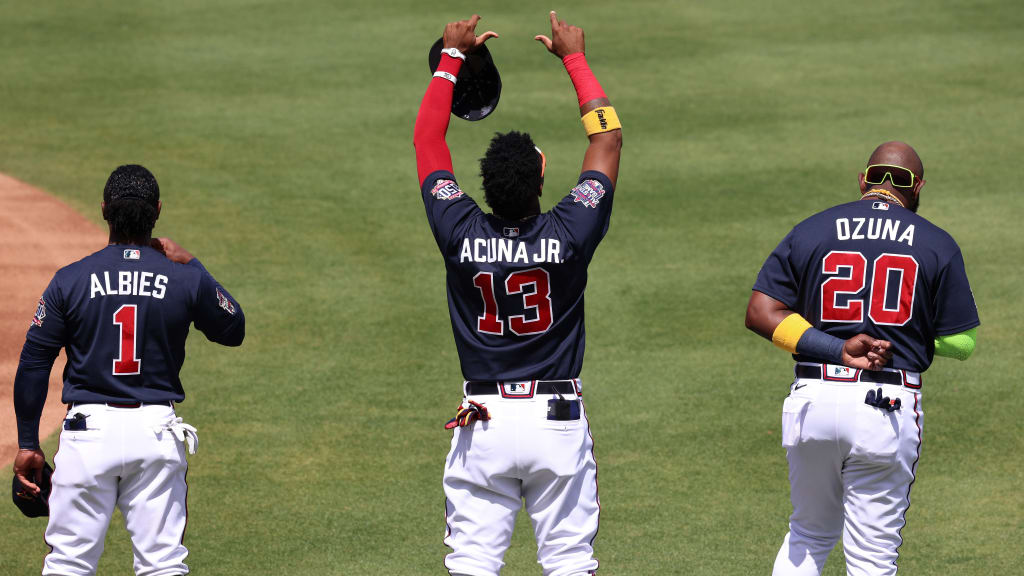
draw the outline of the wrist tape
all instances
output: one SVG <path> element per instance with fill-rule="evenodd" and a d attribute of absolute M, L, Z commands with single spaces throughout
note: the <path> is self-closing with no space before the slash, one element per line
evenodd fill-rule
<path fill-rule="evenodd" d="M 579 105 L 582 107 L 585 103 L 595 99 L 606 98 L 605 93 L 594 75 L 590 69 L 582 52 L 567 55 L 563 59 L 563 63 L 569 75 L 577 94 Z"/>
<path fill-rule="evenodd" d="M 812 327 L 803 317 L 795 313 L 786 317 L 776 328 L 772 336 L 772 340 L 775 345 L 791 353 L 818 359 L 831 363 L 842 364 L 842 353 L 844 345 L 844 341 Z"/>
<path fill-rule="evenodd" d="M 807 329 L 797 343 L 796 350 L 799 355 L 818 359 L 835 364 L 842 364 L 842 355 L 845 341 L 812 327 Z"/>
<path fill-rule="evenodd" d="M 604 106 L 595 109 L 583 115 L 581 119 L 586 132 L 588 136 L 599 133 L 607 132 L 621 128 L 621 124 L 613 107 L 611 106 Z"/>

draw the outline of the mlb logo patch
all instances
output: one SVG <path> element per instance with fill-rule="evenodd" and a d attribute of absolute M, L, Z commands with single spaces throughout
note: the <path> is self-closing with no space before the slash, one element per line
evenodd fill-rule
<path fill-rule="evenodd" d="M 46 317 L 46 304 L 44 300 L 40 298 L 37 305 L 37 308 L 32 320 L 32 324 L 35 326 L 42 327 L 44 318 Z"/>
<path fill-rule="evenodd" d="M 889 210 L 889 203 L 877 201 L 872 203 L 872 209 L 885 211 Z"/>
<path fill-rule="evenodd" d="M 510 238 L 516 238 L 520 236 L 520 232 L 518 227 L 503 227 L 503 236 Z"/>
<path fill-rule="evenodd" d="M 141 256 L 141 251 L 137 249 L 125 249 L 123 253 L 123 259 L 128 260 L 140 260 Z"/>
<path fill-rule="evenodd" d="M 504 382 L 500 383 L 501 389 L 501 394 L 503 398 L 532 398 L 534 394 L 535 381 L 525 381 L 523 382 Z"/>
<path fill-rule="evenodd" d="M 454 181 L 445 179 L 442 179 L 437 181 L 431 191 L 431 195 L 440 200 L 451 200 L 460 197 L 464 194 Z"/>
<path fill-rule="evenodd" d="M 605 192 L 602 184 L 595 180 L 585 180 L 572 189 L 571 193 L 575 203 L 580 203 L 589 208 L 596 208 Z"/>
<path fill-rule="evenodd" d="M 840 365 L 826 364 L 823 367 L 823 380 L 841 381 L 848 382 L 856 381 L 859 375 L 859 370 Z"/>

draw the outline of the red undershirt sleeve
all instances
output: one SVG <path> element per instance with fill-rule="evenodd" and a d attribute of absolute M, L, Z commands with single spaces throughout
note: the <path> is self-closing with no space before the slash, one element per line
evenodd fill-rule
<path fill-rule="evenodd" d="M 450 152 L 445 142 L 445 138 L 450 118 L 454 84 L 445 78 L 435 76 L 431 80 L 418 112 L 414 133 L 414 145 L 416 152 L 418 178 L 421 188 L 428 174 L 441 170 L 453 172 L 453 167 Z M 443 53 L 437 71 L 445 72 L 457 77 L 463 61 Z"/>

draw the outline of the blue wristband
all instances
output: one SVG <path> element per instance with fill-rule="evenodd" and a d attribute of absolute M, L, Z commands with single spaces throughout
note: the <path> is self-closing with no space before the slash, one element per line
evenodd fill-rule
<path fill-rule="evenodd" d="M 796 350 L 799 355 L 819 359 L 829 363 L 842 364 L 842 354 L 845 341 L 812 327 L 806 330 L 797 343 Z"/>

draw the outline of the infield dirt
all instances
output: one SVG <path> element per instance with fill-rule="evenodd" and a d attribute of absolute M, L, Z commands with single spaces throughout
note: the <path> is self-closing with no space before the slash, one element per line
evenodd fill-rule
<path fill-rule="evenodd" d="M 0 463 L 11 463 L 17 450 L 16 424 L 12 399 L 13 383 L 23 342 L 37 302 L 56 270 L 89 254 L 106 244 L 106 233 L 65 204 L 45 192 L 0 173 L 0 290 Z M 61 402 L 61 377 L 66 358 L 62 351 L 51 373 L 48 396 L 41 423 L 40 435 L 43 439 L 55 430 L 65 409 Z"/>

